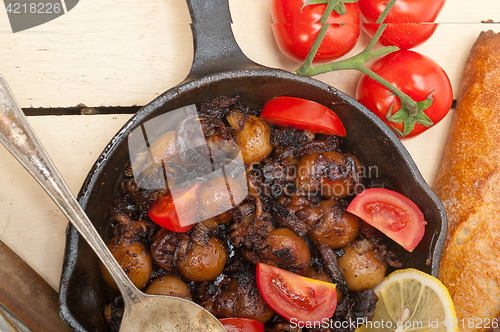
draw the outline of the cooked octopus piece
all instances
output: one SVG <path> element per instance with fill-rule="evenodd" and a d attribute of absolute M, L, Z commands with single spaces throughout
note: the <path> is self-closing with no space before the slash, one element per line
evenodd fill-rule
<path fill-rule="evenodd" d="M 325 268 L 329 275 L 332 280 L 336 283 L 337 287 L 342 293 L 347 294 L 349 288 L 346 280 L 345 279 L 339 264 L 337 257 L 335 253 L 328 245 L 316 243 L 315 248 L 319 253 L 319 254 L 322 259 Z"/>
<path fill-rule="evenodd" d="M 193 227 L 192 234 L 192 240 L 197 244 L 201 246 L 206 246 L 214 233 L 217 231 L 219 225 L 215 219 L 211 218 L 198 223 Z"/>
<path fill-rule="evenodd" d="M 233 217 L 234 221 L 230 228 L 229 237 L 236 247 L 239 248 L 243 246 L 248 249 L 252 250 L 256 249 L 257 250 L 262 249 L 265 245 L 270 233 L 274 228 L 272 223 L 268 218 L 267 214 L 259 218 L 256 214 L 257 209 L 255 205 L 252 201 L 247 201 L 234 209 Z"/>
<path fill-rule="evenodd" d="M 172 231 L 168 230 L 162 227 L 155 235 L 151 247 L 151 254 L 155 262 L 167 271 L 174 271 L 174 269 L 177 265 L 176 255 L 175 255 L 181 235 Z"/>
<path fill-rule="evenodd" d="M 294 231 L 297 235 L 301 236 L 305 236 L 310 230 L 310 226 L 308 226 L 304 220 L 300 218 L 289 210 L 278 203 L 278 201 L 270 197 L 266 199 L 267 205 L 268 203 L 270 213 L 276 222 L 277 222 L 283 226 L 288 228 Z"/>
<path fill-rule="evenodd" d="M 354 190 L 359 182 L 359 176 L 355 160 L 351 156 L 335 151 L 327 151 L 329 152 L 315 153 L 303 156 L 300 160 L 297 166 L 297 177 L 295 183 L 296 187 L 305 192 L 316 192 L 321 196 L 327 198 L 344 198 L 350 195 L 354 194 Z"/>
<path fill-rule="evenodd" d="M 260 262 L 275 266 L 303 275 L 305 274 L 309 267 L 309 262 L 311 258 L 310 250 L 305 241 L 291 230 L 287 228 L 278 228 L 270 232 L 264 248 L 257 250 L 250 250 L 246 248 L 241 249 L 243 256 L 251 262 L 255 264 Z"/>
<path fill-rule="evenodd" d="M 229 278 L 222 281 L 219 286 L 215 294 L 207 301 L 201 304 L 202 306 L 216 316 L 222 318 L 237 317 L 253 319 L 262 323 L 266 323 L 274 315 L 274 311 L 264 302 L 257 288 L 255 277 L 248 275 L 244 275 L 237 278 Z"/>

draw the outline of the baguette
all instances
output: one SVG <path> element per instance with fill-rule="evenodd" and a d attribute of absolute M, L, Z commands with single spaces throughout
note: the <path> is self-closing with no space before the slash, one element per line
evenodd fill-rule
<path fill-rule="evenodd" d="M 472 48 L 467 60 L 461 88 L 458 96 L 455 116 L 440 168 L 434 186 L 434 190 L 443 203 L 448 215 L 448 232 L 440 266 L 439 278 L 448 289 L 453 300 L 457 315 L 459 331 L 482 331 L 500 323 L 496 318 L 500 312 L 500 35 L 489 31 L 481 33 Z"/>

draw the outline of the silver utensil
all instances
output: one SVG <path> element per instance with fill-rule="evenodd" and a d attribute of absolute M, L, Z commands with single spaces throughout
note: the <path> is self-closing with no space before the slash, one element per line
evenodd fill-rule
<path fill-rule="evenodd" d="M 37 138 L 13 96 L 4 78 L 0 75 L 0 141 L 32 175 L 50 196 L 92 248 L 113 277 L 124 299 L 125 309 L 121 325 L 120 331 L 207 331 L 222 332 L 226 331 L 220 322 L 205 309 L 193 302 L 179 298 L 167 296 L 147 295 L 136 288 L 123 271 L 74 197 Z"/>

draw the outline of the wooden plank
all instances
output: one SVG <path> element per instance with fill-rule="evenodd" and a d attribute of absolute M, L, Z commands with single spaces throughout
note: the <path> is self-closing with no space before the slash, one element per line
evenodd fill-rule
<path fill-rule="evenodd" d="M 189 71 L 192 59 L 192 39 L 189 24 L 190 20 L 184 0 L 153 0 L 147 4 L 130 0 L 114 1 L 83 0 L 71 11 L 56 20 L 28 30 L 12 34 L 5 12 L 0 11 L 0 48 L 5 51 L 0 54 L 1 71 L 11 86 L 22 107 L 69 107 L 82 103 L 88 106 L 119 106 L 144 105 L 161 93 L 182 81 Z M 478 0 L 473 7 L 464 0 L 448 0 L 439 18 L 441 25 L 431 40 L 417 50 L 433 58 L 444 67 L 457 91 L 464 59 L 473 42 L 481 30 L 491 28 L 500 32 L 497 24 L 482 25 L 479 21 L 490 19 L 500 21 L 500 2 L 493 0 Z M 230 4 L 234 23 L 233 28 L 237 40 L 243 50 L 250 58 L 264 65 L 293 71 L 299 66 L 285 58 L 278 50 L 271 32 L 269 8 L 269 0 L 250 1 L 232 0 Z M 356 71 L 322 74 L 318 78 L 353 96 L 359 75 Z M 359 44 L 352 53 L 360 51 L 367 42 L 367 37 L 363 35 Z"/>
<path fill-rule="evenodd" d="M 64 249 L 66 227 L 68 222 L 66 218 L 45 192 L 31 176 L 4 147 L 0 145 L 0 217 L 0 238 L 43 277 L 50 285 L 57 289 L 61 272 Z M 103 149 L 112 137 L 131 115 L 94 115 L 92 116 L 60 116 L 30 117 L 29 121 L 58 169 L 74 194 L 77 194 L 88 172 Z"/>

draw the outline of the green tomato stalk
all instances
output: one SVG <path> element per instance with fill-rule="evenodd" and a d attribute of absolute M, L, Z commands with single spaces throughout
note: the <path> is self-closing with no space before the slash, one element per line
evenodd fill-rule
<path fill-rule="evenodd" d="M 401 137 L 407 136 L 413 129 L 416 123 L 429 127 L 433 125 L 432 120 L 423 112 L 430 107 L 433 101 L 432 97 L 433 91 L 429 94 L 425 100 L 419 101 L 415 101 L 386 80 L 365 66 L 366 63 L 374 59 L 391 53 L 399 50 L 399 48 L 394 46 L 390 46 L 375 50 L 373 48 L 388 24 L 383 22 L 397 0 L 390 0 L 388 4 L 376 22 L 380 25 L 374 36 L 366 48 L 360 53 L 348 59 L 337 61 L 331 63 L 313 66 L 312 62 L 330 25 L 326 21 L 334 9 L 340 14 L 345 13 L 344 3 L 351 3 L 358 0 L 310 0 L 304 5 L 310 5 L 322 3 L 327 3 L 326 9 L 319 22 L 322 26 L 314 43 L 309 53 L 301 67 L 296 70 L 296 74 L 309 77 L 332 71 L 347 70 L 357 70 L 377 81 L 393 93 L 400 99 L 401 108 L 392 116 L 392 104 L 387 113 L 386 119 L 393 123 L 399 123 L 403 122 L 403 132 L 392 126 L 396 133 Z"/>

